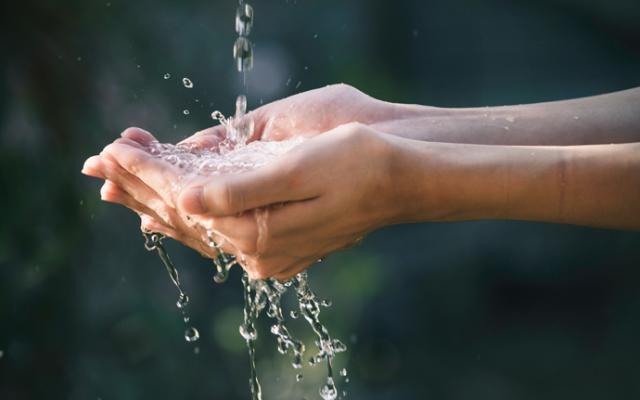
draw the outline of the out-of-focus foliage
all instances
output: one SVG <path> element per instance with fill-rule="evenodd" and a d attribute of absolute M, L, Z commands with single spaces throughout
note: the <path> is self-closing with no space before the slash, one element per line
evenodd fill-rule
<path fill-rule="evenodd" d="M 1 37 L 0 162 L 0 399 L 248 399 L 248 362 L 237 328 L 242 313 L 238 270 L 226 285 L 214 287 L 210 263 L 176 244 L 169 245 L 192 299 L 192 319 L 202 332 L 198 355 L 182 338 L 183 324 L 174 305 L 176 293 L 157 259 L 143 250 L 134 214 L 99 201 L 97 181 L 79 175 L 82 162 L 132 124 L 146 128 L 165 141 L 176 141 L 211 123 L 208 113 L 217 108 L 228 114 L 239 86 L 231 58 L 235 1 L 22 0 L 0 4 Z M 347 387 L 351 399 L 631 399 L 640 397 L 640 237 L 634 233 L 516 222 L 477 222 L 392 227 L 373 234 L 361 246 L 333 257 L 312 269 L 311 280 L 320 296 L 333 299 L 334 307 L 322 313 L 330 328 L 350 345 L 350 352 L 338 362 L 352 372 Z M 250 78 L 250 106 L 329 83 L 345 81 L 386 100 L 450 106 L 475 106 L 542 101 L 588 95 L 640 85 L 640 4 L 635 0 L 600 1 L 592 0 L 523 1 L 485 0 L 322 0 L 255 0 L 256 70 Z M 267 399 L 316 397 L 319 375 L 308 371 L 303 384 L 296 385 L 287 359 L 276 354 L 274 342 L 263 323 L 258 358 Z M 188 91 L 179 82 L 184 75 L 194 80 L 195 88 Z"/>

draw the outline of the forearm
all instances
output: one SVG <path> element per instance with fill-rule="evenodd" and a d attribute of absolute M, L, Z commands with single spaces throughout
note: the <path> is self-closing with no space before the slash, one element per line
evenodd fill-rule
<path fill-rule="evenodd" d="M 399 136 L 418 140 L 440 142 L 497 145 L 574 145 L 640 142 L 640 88 L 630 90 L 580 99 L 524 105 L 475 108 L 440 108 L 389 103 L 389 118 L 371 125 L 374 129 Z"/>
<path fill-rule="evenodd" d="M 399 196 L 407 197 L 397 203 L 413 205 L 401 211 L 402 221 L 443 221 L 489 219 L 528 220 L 636 230 L 640 229 L 640 143 L 609 145 L 552 147 L 493 146 L 429 143 L 395 139 L 397 149 L 393 164 L 397 175 Z"/>

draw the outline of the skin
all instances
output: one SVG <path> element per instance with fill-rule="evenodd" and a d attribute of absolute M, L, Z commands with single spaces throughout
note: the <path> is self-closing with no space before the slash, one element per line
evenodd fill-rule
<path fill-rule="evenodd" d="M 259 170 L 240 174 L 189 180 L 179 193 L 170 189 L 181 171 L 149 155 L 143 146 L 155 138 L 145 131 L 130 128 L 117 140 L 85 163 L 83 173 L 106 180 L 101 192 L 103 200 L 123 204 L 141 214 L 142 228 L 165 233 L 211 258 L 215 253 L 206 245 L 206 234 L 194 221 L 213 230 L 215 239 L 228 252 L 238 255 L 252 278 L 288 279 L 329 253 L 358 243 L 367 233 L 390 224 L 427 221 L 452 221 L 486 219 L 528 220 L 622 229 L 640 229 L 640 89 L 583 99 L 518 106 L 471 109 L 448 109 L 387 103 L 372 98 L 346 85 L 336 85 L 290 97 L 255 110 L 252 114 L 257 126 L 253 140 L 279 140 L 302 134 L 312 138 Z M 215 147 L 222 138 L 221 128 L 217 127 L 198 133 L 185 141 L 195 146 Z"/>

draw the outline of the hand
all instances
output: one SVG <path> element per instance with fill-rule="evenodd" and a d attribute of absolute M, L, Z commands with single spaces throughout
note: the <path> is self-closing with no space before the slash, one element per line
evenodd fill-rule
<path fill-rule="evenodd" d="M 183 190 L 178 201 L 178 209 L 233 245 L 244 268 L 255 278 L 274 277 L 278 279 L 286 279 L 302 271 L 314 262 L 330 253 L 357 243 L 370 231 L 394 221 L 396 211 L 390 169 L 389 143 L 384 136 L 360 124 L 347 124 L 309 140 L 259 170 L 235 175 L 227 175 L 190 185 Z"/>
<path fill-rule="evenodd" d="M 348 124 L 309 140 L 259 170 L 240 174 L 200 178 L 184 182 L 186 188 L 177 194 L 172 188 L 179 177 L 178 169 L 146 152 L 142 144 L 152 137 L 141 131 L 130 131 L 103 151 L 98 159 L 88 160 L 85 172 L 95 176 L 94 170 L 101 170 L 100 174 L 124 189 L 112 195 L 113 185 L 108 182 L 103 192 L 105 199 L 123 204 L 148 216 L 146 228 L 164 233 L 210 257 L 214 255 L 208 247 L 208 229 L 225 251 L 235 254 L 253 278 L 273 277 L 287 279 L 333 251 L 355 244 L 369 232 L 393 220 L 394 214 L 389 166 L 390 161 L 388 143 L 382 135 L 360 124 Z"/>
<path fill-rule="evenodd" d="M 356 121 L 367 124 L 381 123 L 392 118 L 396 110 L 393 104 L 377 100 L 348 85 L 337 84 L 299 94 L 261 107 L 248 115 L 254 118 L 255 130 L 251 140 L 281 140 L 300 135 L 313 136 L 332 129 L 340 125 Z M 103 198 L 108 201 L 117 202 L 129 207 L 136 207 L 136 211 L 149 216 L 146 220 L 172 226 L 166 219 L 163 223 L 146 213 L 135 199 L 136 195 L 121 187 L 113 180 L 109 180 L 103 191 Z M 226 135 L 224 127 L 219 125 L 198 132 L 181 143 L 201 148 L 216 148 Z M 94 157 L 88 160 L 84 170 L 89 175 L 105 179 L 104 170 L 109 162 Z M 129 128 L 123 132 L 122 137 L 143 144 L 155 139 L 149 133 L 136 128 Z M 135 192 L 149 192 L 138 188 Z M 127 181 L 133 181 L 128 176 Z"/>
<path fill-rule="evenodd" d="M 277 101 L 270 103 L 247 114 L 254 119 L 255 127 L 254 134 L 250 140 L 283 140 L 298 136 L 314 136 L 348 123 L 357 122 L 368 125 L 383 122 L 393 118 L 397 110 L 393 104 L 377 100 L 346 84 L 336 84 L 302 93 Z M 183 142 L 200 146 L 207 146 L 219 143 L 219 138 L 225 135 L 223 126 L 216 126 L 197 133 Z"/>

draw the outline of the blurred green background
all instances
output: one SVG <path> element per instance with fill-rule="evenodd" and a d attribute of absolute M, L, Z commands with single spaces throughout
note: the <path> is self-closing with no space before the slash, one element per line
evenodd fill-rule
<path fill-rule="evenodd" d="M 176 293 L 157 258 L 143 249 L 136 216 L 125 209 L 99 202 L 99 182 L 79 175 L 82 162 L 132 125 L 148 128 L 164 141 L 177 141 L 208 125 L 213 108 L 229 114 L 239 87 L 231 56 L 236 1 L 22 0 L 0 4 L 1 35 L 0 89 L 0 395 L 0 399 L 248 399 L 248 358 L 238 331 L 242 302 L 238 270 L 224 286 L 212 284 L 212 264 L 173 242 L 168 245 L 192 300 L 191 317 L 203 336 L 196 347 L 182 340 L 183 324 L 175 307 Z M 397 226 L 372 234 L 361 246 L 334 256 L 311 270 L 311 282 L 320 296 L 332 299 L 335 306 L 322 313 L 331 331 L 349 345 L 349 352 L 337 361 L 349 369 L 351 382 L 345 385 L 351 399 L 546 399 L 640 399 L 640 235 L 634 233 L 532 223 L 486 222 Z M 255 72 L 250 78 L 250 106 L 330 83 L 346 82 L 385 100 L 448 106 L 478 106 L 532 102 L 591 95 L 640 85 L 640 3 L 636 0 L 426 0 L 255 0 Z M 257 360 L 267 399 L 315 399 L 323 370 L 309 371 L 303 383 L 296 384 L 288 359 L 276 354 L 274 341 L 263 325 Z M 196 86 L 188 91 L 178 81 L 187 75 Z M 296 331 L 312 345 L 310 332 L 300 325 Z"/>

